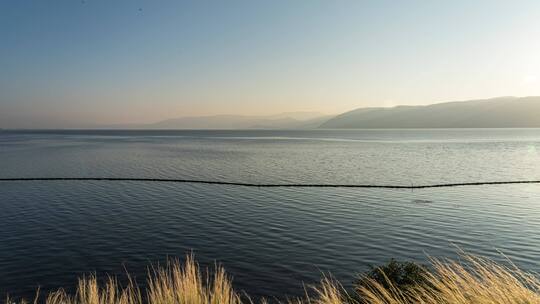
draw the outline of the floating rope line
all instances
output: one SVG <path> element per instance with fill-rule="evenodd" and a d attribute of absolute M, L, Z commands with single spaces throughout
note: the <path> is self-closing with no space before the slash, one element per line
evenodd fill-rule
<path fill-rule="evenodd" d="M 27 177 L 25 178 L 0 178 L 0 182 L 52 181 L 122 181 L 145 182 L 180 183 L 223 185 L 249 187 L 267 188 L 290 187 L 301 188 L 305 187 L 324 188 L 372 188 L 395 189 L 415 189 L 438 188 L 450 187 L 471 186 L 494 185 L 525 184 L 540 184 L 540 180 L 497 181 L 477 182 L 446 183 L 438 184 L 412 185 L 408 186 L 404 185 L 387 185 L 365 184 L 305 184 L 291 183 L 289 184 L 251 183 L 219 181 L 203 180 L 181 179 L 155 178 L 133 178 L 111 177 Z"/>

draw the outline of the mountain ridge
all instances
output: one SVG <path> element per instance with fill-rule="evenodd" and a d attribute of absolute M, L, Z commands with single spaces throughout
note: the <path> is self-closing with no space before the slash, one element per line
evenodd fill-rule
<path fill-rule="evenodd" d="M 245 115 L 225 114 L 201 116 L 189 116 L 167 119 L 152 123 L 142 124 L 124 124 L 102 125 L 98 128 L 127 129 L 225 129 L 309 129 L 316 128 L 325 121 L 332 117 L 332 115 L 327 115 L 317 112 L 285 112 L 277 114 L 255 116 L 257 115 Z"/>
<path fill-rule="evenodd" d="M 336 115 L 327 115 L 317 112 L 288 112 L 270 115 L 237 115 L 231 114 L 200 116 L 191 116 L 167 119 L 152 123 L 114 124 L 95 124 L 79 122 L 63 122 L 67 129 L 166 129 L 220 129 L 224 130 L 233 129 L 378 129 L 423 128 L 540 128 L 540 96 L 515 97 L 511 96 L 505 96 L 497 98 L 440 102 L 428 105 L 400 105 L 393 107 L 371 107 L 359 108 Z M 27 127 L 19 127 L 14 129 L 54 129 L 54 124 L 43 124 L 39 119 L 34 117 L 29 122 Z"/>
<path fill-rule="evenodd" d="M 540 127 L 540 96 L 529 96 L 527 97 L 499 97 L 488 99 L 443 102 L 429 105 L 413 106 L 402 105 L 389 108 L 376 107 L 355 109 L 336 116 L 321 124 L 319 128 L 337 129 L 348 128 L 352 129 L 357 128 L 464 128 L 515 128 Z"/>

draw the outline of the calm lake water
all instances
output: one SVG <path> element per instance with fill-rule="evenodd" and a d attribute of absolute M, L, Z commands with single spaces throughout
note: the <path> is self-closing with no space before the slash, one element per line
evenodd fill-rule
<path fill-rule="evenodd" d="M 192 250 L 203 267 L 221 263 L 233 277 L 236 288 L 257 296 L 302 295 L 305 285 L 318 281 L 322 272 L 330 272 L 348 287 L 357 273 L 393 258 L 426 262 L 429 257 L 456 257 L 458 249 L 503 261 L 500 251 L 523 269 L 540 272 L 540 185 L 481 186 L 419 190 L 296 188 L 253 188 L 213 185 L 125 182 L 0 182 L 0 298 L 8 292 L 15 297 L 32 297 L 38 285 L 44 290 L 61 287 L 72 288 L 78 276 L 87 273 L 122 275 L 126 269 L 144 282 L 147 266 L 170 257 L 181 257 Z M 369 130 L 243 131 L 0 131 L 0 177 L 133 177 L 202 179 L 262 183 L 365 183 L 406 185 L 435 183 L 540 179 L 540 129 L 491 130 Z"/>

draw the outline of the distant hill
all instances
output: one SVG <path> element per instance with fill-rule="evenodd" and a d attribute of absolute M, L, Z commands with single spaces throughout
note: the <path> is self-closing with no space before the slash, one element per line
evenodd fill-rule
<path fill-rule="evenodd" d="M 441 103 L 424 106 L 398 106 L 390 108 L 361 108 L 338 115 L 321 124 L 319 128 L 452 128 L 513 128 L 540 127 L 540 97 L 501 97 L 491 99 L 462 101 Z"/>
<path fill-rule="evenodd" d="M 127 129 L 305 129 L 316 128 L 331 117 L 317 112 L 292 112 L 266 116 L 221 115 L 207 116 L 183 117 L 164 120 L 159 122 L 148 124 L 114 125 L 101 126 L 102 128 Z"/>
<path fill-rule="evenodd" d="M 88 129 L 313 129 L 320 128 L 333 129 L 356 128 L 360 129 L 395 128 L 530 128 L 535 127 L 540 129 L 540 95 L 529 97 L 501 97 L 489 99 L 448 102 L 422 106 L 399 106 L 388 108 L 381 107 L 361 108 L 338 115 L 326 115 L 316 112 L 293 112 L 264 116 L 230 115 L 199 116 L 175 118 L 147 124 L 95 124 L 69 121 L 53 123 L 38 117 L 31 117 L 25 120 L 22 116 L 16 120 L 28 122 L 18 128 L 55 128 L 59 123 L 65 128 Z"/>

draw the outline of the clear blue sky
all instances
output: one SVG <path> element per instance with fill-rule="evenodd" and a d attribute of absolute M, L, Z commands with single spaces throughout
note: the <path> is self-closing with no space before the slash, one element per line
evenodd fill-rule
<path fill-rule="evenodd" d="M 540 1 L 212 1 L 123 1 L 65 0 L 45 1 L 3 0 L 0 6 L 0 127 L 25 127 L 25 122 L 32 121 L 34 126 L 65 126 L 70 122 L 103 123 L 149 122 L 178 116 L 224 114 L 270 114 L 288 111 L 315 111 L 337 113 L 359 107 L 428 103 L 509 95 L 540 95 Z"/>

